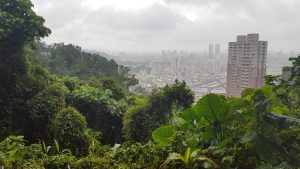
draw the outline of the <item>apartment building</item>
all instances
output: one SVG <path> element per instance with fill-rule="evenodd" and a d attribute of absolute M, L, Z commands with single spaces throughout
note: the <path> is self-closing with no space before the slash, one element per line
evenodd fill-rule
<path fill-rule="evenodd" d="M 231 96 L 240 97 L 242 91 L 246 88 L 259 88 L 263 86 L 264 82 L 264 77 L 266 74 L 266 61 L 268 41 L 259 41 L 259 34 L 249 34 L 247 35 L 237 35 L 237 42 L 229 42 L 228 51 L 227 75 L 226 94 L 227 96 Z"/>

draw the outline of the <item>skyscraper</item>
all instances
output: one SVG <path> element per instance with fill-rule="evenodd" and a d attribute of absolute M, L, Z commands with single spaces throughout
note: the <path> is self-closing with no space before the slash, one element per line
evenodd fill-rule
<path fill-rule="evenodd" d="M 214 56 L 214 45 L 213 44 L 209 44 L 209 54 L 207 55 L 211 56 Z"/>
<path fill-rule="evenodd" d="M 227 76 L 226 96 L 233 96 L 240 97 L 242 91 L 246 88 L 258 88 L 263 86 L 264 82 L 263 78 L 266 74 L 266 61 L 267 49 L 268 41 L 259 41 L 259 34 L 250 34 L 246 35 L 241 35 L 237 36 L 237 42 L 229 42 L 228 53 Z"/>
<path fill-rule="evenodd" d="M 215 55 L 218 56 L 220 55 L 220 44 L 215 44 Z"/>

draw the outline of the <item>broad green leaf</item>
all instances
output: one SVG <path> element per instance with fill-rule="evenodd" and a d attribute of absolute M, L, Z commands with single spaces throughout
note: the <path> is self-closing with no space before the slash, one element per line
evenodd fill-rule
<path fill-rule="evenodd" d="M 191 123 L 194 123 L 196 120 L 196 122 L 200 120 L 201 118 L 195 111 L 194 109 L 190 108 L 189 108 L 185 110 L 180 114 L 179 113 L 179 117 L 180 117 L 185 120 Z"/>
<path fill-rule="evenodd" d="M 161 145 L 167 145 L 165 146 L 171 145 L 172 139 L 172 138 L 174 135 L 177 128 L 175 127 L 177 126 L 170 125 L 166 125 L 168 126 L 164 126 L 160 127 L 153 131 L 152 136 L 153 140 L 157 143 Z"/>
<path fill-rule="evenodd" d="M 210 94 L 206 95 L 198 101 L 196 105 L 193 107 L 196 112 L 199 113 L 199 116 L 203 117 L 212 124 L 213 123 L 217 121 L 222 121 L 226 118 L 228 113 L 229 105 L 221 95 L 213 94 Z"/>
<path fill-rule="evenodd" d="M 238 98 L 232 98 L 232 100 L 230 102 L 230 107 L 229 111 L 230 113 L 234 113 L 235 111 L 243 108 L 247 106 L 247 104 L 245 100 Z"/>
<path fill-rule="evenodd" d="M 248 133 L 241 139 L 245 142 L 249 142 L 254 146 L 256 151 L 262 159 L 266 161 L 267 162 L 273 163 L 280 158 L 286 158 L 286 153 L 284 149 L 278 144 L 274 138 L 270 138 L 258 133 L 254 132 L 249 132 L 251 133 Z"/>
<path fill-rule="evenodd" d="M 179 130 L 182 131 L 187 131 L 189 129 L 190 123 L 184 120 L 184 121 L 181 122 L 179 126 Z"/>
<path fill-rule="evenodd" d="M 184 162 L 187 166 L 189 162 L 191 157 L 191 149 L 192 148 L 188 147 L 185 152 L 184 161 Z"/>

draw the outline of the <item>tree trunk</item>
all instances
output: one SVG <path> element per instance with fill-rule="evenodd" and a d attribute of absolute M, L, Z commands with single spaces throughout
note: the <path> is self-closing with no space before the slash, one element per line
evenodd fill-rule
<path fill-rule="evenodd" d="M 12 166 L 12 169 L 18 169 L 18 161 L 13 161 L 11 162 Z"/>

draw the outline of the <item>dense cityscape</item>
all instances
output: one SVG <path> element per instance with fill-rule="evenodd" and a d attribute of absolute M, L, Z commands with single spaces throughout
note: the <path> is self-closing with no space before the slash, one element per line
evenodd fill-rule
<path fill-rule="evenodd" d="M 209 44 L 207 50 L 199 51 L 168 50 L 163 50 L 159 52 L 114 52 L 108 51 L 108 54 L 103 53 L 109 58 L 114 59 L 119 63 L 128 66 L 131 71 L 139 81 L 139 86 L 135 87 L 140 87 L 146 91 L 144 92 L 150 92 L 156 88 L 162 87 L 167 84 L 173 84 L 176 79 L 185 81 L 195 93 L 196 100 L 209 93 L 226 94 L 227 71 L 228 51 L 228 46 L 224 46 L 222 49 L 220 44 Z M 283 66 L 290 66 L 289 58 L 296 56 L 297 51 L 289 51 L 289 52 L 280 50 L 275 52 L 273 51 L 268 52 L 266 56 L 266 74 L 271 75 L 281 75 Z M 95 51 L 93 52 L 100 53 Z"/>

